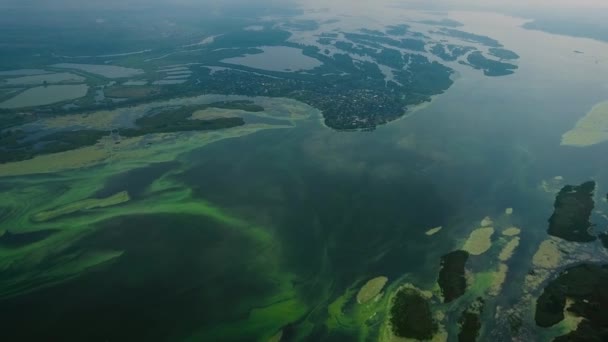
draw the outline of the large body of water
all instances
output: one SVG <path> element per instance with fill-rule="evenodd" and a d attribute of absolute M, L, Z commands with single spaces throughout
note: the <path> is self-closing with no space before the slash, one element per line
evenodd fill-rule
<path fill-rule="evenodd" d="M 462 29 L 494 37 L 521 56 L 517 74 L 489 79 L 476 70 L 458 66 L 454 87 L 406 117 L 370 132 L 336 132 L 324 126 L 317 112 L 293 128 L 266 130 L 232 139 L 225 139 L 177 156 L 173 161 L 154 163 L 103 180 L 104 196 L 127 189 L 135 202 L 156 209 L 140 214 L 105 218 L 91 224 L 99 229 L 66 252 L 73 259 L 81 251 L 125 251 L 121 258 L 71 281 L 3 301 L 0 319 L 10 330 L 27 336 L 28 326 L 42 326 L 48 337 L 59 337 L 69 330 L 72 336 L 108 338 L 123 340 L 188 339 L 204 341 L 237 340 L 279 329 L 296 336 L 306 329 L 319 338 L 350 340 L 353 336 L 327 335 L 326 322 L 329 304 L 355 283 L 383 274 L 391 281 L 404 278 L 421 286 L 433 286 L 437 278 L 440 256 L 461 247 L 463 241 L 484 216 L 501 217 L 507 208 L 513 208 L 512 222 L 522 229 L 520 249 L 513 259 L 502 296 L 493 299 L 498 306 L 516 302 L 531 257 L 541 240 L 546 238 L 547 221 L 552 211 L 554 194 L 545 192 L 540 183 L 560 175 L 568 185 L 591 179 L 598 181 L 597 210 L 608 210 L 599 195 L 608 193 L 608 160 L 605 156 L 605 145 L 577 148 L 560 145 L 561 137 L 595 104 L 608 98 L 608 45 L 590 40 L 562 37 L 521 29 L 521 20 L 496 14 L 453 13 L 449 16 L 466 24 Z M 60 193 L 72 192 L 90 174 L 103 174 L 95 169 L 68 171 L 52 176 L 0 178 L 0 189 L 21 186 L 34 192 L 38 181 Z M 305 69 L 302 65 L 280 64 L 271 58 L 247 66 L 272 70 Z M 202 219 L 181 194 L 210 205 Z M 441 232 L 428 238 L 426 230 L 442 225 Z M 486 315 L 489 339 L 493 313 L 491 309 Z"/>

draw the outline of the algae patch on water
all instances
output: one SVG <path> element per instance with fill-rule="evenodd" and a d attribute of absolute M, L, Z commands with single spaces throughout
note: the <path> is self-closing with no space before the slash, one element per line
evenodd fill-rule
<path fill-rule="evenodd" d="M 481 227 L 489 227 L 493 226 L 493 220 L 488 216 L 486 216 L 481 222 Z"/>
<path fill-rule="evenodd" d="M 519 228 L 515 227 L 510 227 L 506 229 L 501 233 L 505 236 L 515 236 L 519 235 L 521 231 Z"/>
<path fill-rule="evenodd" d="M 563 134 L 561 142 L 562 145 L 580 147 L 585 147 L 597 144 L 608 140 L 608 101 L 606 101 L 596 105 L 582 118 L 577 122 L 574 128 Z"/>
<path fill-rule="evenodd" d="M 485 227 L 483 228 L 479 228 L 473 231 L 463 246 L 462 250 L 466 251 L 472 255 L 480 255 L 484 253 L 489 250 L 492 244 L 491 238 L 494 233 L 494 228 L 490 227 Z"/>
<path fill-rule="evenodd" d="M 499 256 L 499 260 L 503 261 L 508 261 L 512 256 L 515 250 L 519 245 L 520 241 L 520 237 L 515 237 L 507 243 L 500 253 Z"/>
<path fill-rule="evenodd" d="M 92 198 L 66 204 L 56 208 L 39 212 L 33 215 L 32 216 L 32 220 L 36 222 L 43 222 L 62 216 L 74 213 L 80 211 L 112 206 L 124 203 L 130 200 L 129 194 L 125 191 L 123 191 L 112 196 L 100 199 Z"/>
<path fill-rule="evenodd" d="M 443 227 L 441 226 L 433 228 L 432 228 L 425 232 L 425 235 L 430 236 L 437 234 L 438 232 L 442 230 Z"/>
<path fill-rule="evenodd" d="M 360 304 L 366 303 L 376 297 L 381 292 L 388 280 L 388 277 L 381 276 L 369 280 L 359 291 L 357 295 L 357 302 Z"/>
<path fill-rule="evenodd" d="M 551 269 L 559 266 L 561 258 L 561 254 L 556 242 L 556 241 L 550 239 L 542 242 L 537 251 L 534 255 L 532 261 L 533 265 L 537 267 L 547 268 Z"/>

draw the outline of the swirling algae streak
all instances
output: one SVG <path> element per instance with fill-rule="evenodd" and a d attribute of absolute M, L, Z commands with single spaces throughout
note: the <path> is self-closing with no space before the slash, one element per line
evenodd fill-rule
<path fill-rule="evenodd" d="M 14 233 L 51 229 L 58 231 L 44 240 L 19 248 L 0 248 L 0 271 L 8 271 L 7 276 L 0 279 L 0 297 L 7 297 L 23 293 L 68 280 L 94 266 L 114 260 L 121 255 L 123 251 L 93 251 L 73 256 L 69 260 L 39 268 L 48 257 L 60 253 L 84 236 L 94 231 L 99 224 L 116 217 L 146 214 L 188 214 L 205 216 L 223 224 L 226 229 L 236 229 L 269 252 L 275 250 L 277 245 L 266 229 L 253 226 L 245 220 L 235 217 L 203 200 L 192 198 L 191 189 L 162 177 L 156 180 L 148 189 L 148 194 L 144 200 L 130 201 L 127 192 L 121 192 L 105 199 L 94 199 L 94 194 L 99 191 L 110 177 L 137 168 L 164 161 L 173 161 L 186 152 L 224 139 L 244 136 L 264 129 L 289 128 L 294 126 L 254 124 L 219 131 L 155 134 L 122 140 L 119 146 L 109 139 L 100 141 L 97 145 L 49 155 L 39 156 L 33 159 L 0 165 L 0 182 L 10 186 L 0 193 L 0 207 L 3 213 L 1 234 L 7 229 Z M 264 115 L 284 117 L 292 122 L 310 117 L 315 110 L 294 101 L 261 98 L 256 100 L 270 111 Z M 199 98 L 178 100 L 184 102 L 203 101 Z M 85 215 L 66 215 L 85 210 Z M 38 173 L 37 177 L 15 177 Z M 274 334 L 280 328 L 272 326 Z M 284 304 L 290 306 L 296 305 L 292 302 Z M 13 176 L 4 180 L 1 176 Z"/>
<path fill-rule="evenodd" d="M 20 270 L 20 276 L 14 278 L 10 277 L 0 280 L 0 298 L 26 292 L 66 280 L 80 273 L 93 266 L 113 259 L 121 255 L 122 251 L 95 252 L 95 254 L 74 259 L 67 264 L 53 265 L 48 269 L 36 269 L 39 264 L 49 256 L 67 247 L 84 235 L 93 231 L 98 224 L 116 217 L 146 214 L 186 214 L 206 216 L 222 224 L 228 229 L 235 229 L 249 238 L 258 245 L 271 247 L 275 245 L 273 239 L 263 228 L 253 226 L 245 220 L 232 216 L 220 209 L 205 201 L 192 198 L 190 188 L 163 193 L 138 202 L 128 202 L 110 207 L 98 207 L 84 215 L 75 217 L 67 216 L 61 219 L 36 224 L 34 228 L 47 229 L 56 229 L 61 231 L 42 241 L 19 249 L 0 249 L 0 270 Z M 120 192 L 113 201 L 124 200 Z M 81 202 L 92 203 L 92 198 Z M 173 189 L 180 186 L 173 183 Z M 26 284 L 36 284 L 30 287 Z M 37 272 L 28 271 L 33 269 Z"/>
<path fill-rule="evenodd" d="M 147 165 L 156 162 L 170 161 L 175 159 L 176 154 L 209 144 L 220 140 L 248 135 L 264 129 L 286 128 L 285 126 L 254 124 L 219 131 L 187 133 L 167 133 L 153 134 L 142 137 L 123 139 L 120 145 L 116 145 L 110 137 L 104 138 L 96 145 L 58 153 L 38 156 L 32 159 L 12 163 L 0 164 L 0 177 L 47 173 L 51 173 L 94 166 L 101 164 L 121 162 Z"/>
<path fill-rule="evenodd" d="M 36 214 L 32 215 L 32 219 L 36 222 L 42 222 L 83 210 L 87 210 L 112 206 L 124 203 L 130 200 L 129 194 L 125 191 L 123 191 L 111 196 L 101 199 L 88 199 L 71 203 L 51 210 L 43 211 Z"/>
<path fill-rule="evenodd" d="M 561 145 L 580 147 L 585 147 L 594 145 L 608 140 L 608 101 L 606 101 L 598 104 L 582 118 L 577 122 L 574 128 L 562 135 Z"/>

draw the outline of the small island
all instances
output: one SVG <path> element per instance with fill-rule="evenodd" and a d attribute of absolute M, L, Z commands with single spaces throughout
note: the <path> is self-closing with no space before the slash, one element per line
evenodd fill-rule
<path fill-rule="evenodd" d="M 605 298 L 608 298 L 608 265 L 581 264 L 565 270 L 554 280 L 547 285 L 537 301 L 535 317 L 537 325 L 544 327 L 549 327 L 557 324 L 564 320 L 566 311 L 584 319 L 579 324 L 577 329 L 565 335 L 558 337 L 553 341 L 601 341 L 605 340 L 608 323 L 608 317 L 605 313 L 608 308 Z M 566 308 L 567 298 L 572 302 Z"/>
<path fill-rule="evenodd" d="M 515 60 L 520 58 L 520 56 L 516 53 L 510 50 L 502 48 L 490 48 L 489 51 L 490 54 L 498 58 L 506 60 Z"/>
<path fill-rule="evenodd" d="M 397 337 L 411 338 L 421 340 L 426 340 L 431 339 L 438 330 L 437 323 L 434 321 L 429 303 L 427 299 L 419 290 L 409 287 L 403 287 L 395 294 L 390 311 L 390 321 L 393 332 Z"/>
<path fill-rule="evenodd" d="M 472 303 L 463 311 L 459 320 L 460 330 L 458 337 L 458 342 L 476 342 L 480 332 L 482 325 L 480 316 L 483 311 L 483 307 L 485 303 L 482 298 L 478 298 Z"/>
<path fill-rule="evenodd" d="M 476 69 L 483 70 L 485 76 L 504 76 L 512 74 L 516 71 L 513 71 L 518 68 L 516 65 L 502 62 L 486 58 L 480 51 L 475 51 L 467 56 L 467 60 L 470 66 Z"/>
<path fill-rule="evenodd" d="M 590 242 L 596 240 L 595 236 L 591 235 L 589 231 L 592 225 L 589 220 L 594 207 L 593 197 L 595 186 L 595 181 L 588 181 L 578 186 L 568 185 L 564 186 L 557 195 L 554 205 L 554 212 L 549 220 L 548 234 L 554 236 L 573 242 Z"/>
<path fill-rule="evenodd" d="M 466 289 L 465 266 L 469 256 L 469 252 L 458 250 L 447 254 L 441 257 L 441 267 L 438 279 L 438 283 L 442 291 L 445 303 L 448 303 L 458 298 L 463 295 Z"/>

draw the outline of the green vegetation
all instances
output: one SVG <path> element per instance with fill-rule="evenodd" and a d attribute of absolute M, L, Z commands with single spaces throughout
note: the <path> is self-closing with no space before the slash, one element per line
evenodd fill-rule
<path fill-rule="evenodd" d="M 598 237 L 600 240 L 602 244 L 605 248 L 608 248 L 608 233 L 605 232 L 600 234 L 599 233 Z"/>
<path fill-rule="evenodd" d="M 42 211 L 33 215 L 32 216 L 32 220 L 36 222 L 42 222 L 58 218 L 59 217 L 86 210 L 89 210 L 97 208 L 103 208 L 121 204 L 129 201 L 130 199 L 129 195 L 125 190 L 105 198 L 92 198 L 79 201 L 63 205 L 59 207 L 48 210 Z"/>
<path fill-rule="evenodd" d="M 236 70 L 228 70 L 196 75 L 201 80 L 200 87 L 209 93 L 234 94 L 253 96 L 265 96 L 294 98 L 321 110 L 329 127 L 342 130 L 351 129 L 370 129 L 401 117 L 405 112 L 404 107 L 430 100 L 430 96 L 441 93 L 452 84 L 450 69 L 438 63 L 430 63 L 425 57 L 412 55 L 413 62 L 408 70 L 399 73 L 398 78 L 401 86 L 393 82 L 387 84 L 377 66 L 372 63 L 364 63 L 356 67 L 351 57 L 347 55 L 323 56 L 316 48 L 306 48 L 303 53 L 322 61 L 324 65 L 314 70 L 311 75 L 295 74 L 288 78 L 273 78 Z M 270 75 L 284 75 L 284 73 L 266 72 Z M 404 63 L 397 53 L 398 62 Z M 404 97 L 404 92 L 412 94 Z M 329 74 L 333 76 L 320 76 Z"/>
<path fill-rule="evenodd" d="M 187 106 L 176 109 L 167 110 L 137 119 L 134 123 L 139 127 L 134 129 L 120 129 L 119 134 L 128 137 L 134 137 L 148 134 L 157 133 L 192 131 L 213 130 L 244 125 L 244 119 L 235 117 L 233 118 L 219 118 L 207 120 L 188 119 L 197 111 L 216 106 L 216 104 L 206 105 Z M 219 103 L 220 108 L 225 108 L 230 105 L 223 103 Z M 246 103 L 243 107 L 242 105 L 234 106 L 240 108 L 249 106 Z"/>
<path fill-rule="evenodd" d="M 462 46 L 451 44 L 443 45 L 445 44 L 436 44 L 431 48 L 430 52 L 439 57 L 445 61 L 454 61 L 470 52 L 475 50 L 475 48 L 467 46 Z"/>
<path fill-rule="evenodd" d="M 103 109 L 109 110 L 178 96 L 191 96 L 203 93 L 234 95 L 283 97 L 296 99 L 321 110 L 327 126 L 340 130 L 369 130 L 403 116 L 409 107 L 429 101 L 431 96 L 440 94 L 452 85 L 452 70 L 442 64 L 430 61 L 418 52 L 427 52 L 427 36 L 411 30 L 407 24 L 388 26 L 385 34 L 379 30 L 361 30 L 357 32 L 342 32 L 349 42 L 336 41 L 337 33 L 322 33 L 318 41 L 324 46 L 333 46 L 345 52 L 370 57 L 373 61 L 356 61 L 349 55 L 337 53 L 331 56 L 320 52 L 324 49 L 288 42 L 291 33 L 282 29 L 259 26 L 259 30 L 245 30 L 251 23 L 223 23 L 201 34 L 206 40 L 171 48 L 167 47 L 106 56 L 97 58 L 92 52 L 90 57 L 67 60 L 76 64 L 93 64 L 143 70 L 144 74 L 137 76 L 137 80 L 156 81 L 163 77 L 162 68 L 178 65 L 186 65 L 190 76 L 183 84 L 166 85 L 157 87 L 109 85 L 107 77 L 80 71 L 73 71 L 86 78 L 87 85 L 93 89 L 104 87 L 106 98 L 98 99 L 93 91 L 83 98 L 67 103 L 50 104 L 44 107 L 45 111 L 38 114 L 43 116 Z M 305 55 L 319 60 L 323 65 L 307 73 L 259 70 L 241 65 L 222 63 L 225 59 L 260 53 L 261 46 L 284 46 L 302 49 Z M 453 61 L 466 54 L 474 48 L 435 43 L 430 49 L 443 60 Z M 308 30 L 318 26 L 317 22 L 296 20 L 284 24 L 285 28 Z M 376 63 L 394 69 L 394 79 L 388 80 Z M 463 33 L 470 40 L 490 42 L 490 38 Z M 488 75 L 498 75 L 497 66 L 483 65 Z M 66 62 L 65 58 L 47 58 L 47 65 Z M 444 20 L 439 24 L 451 26 L 455 25 L 454 21 Z M 19 160 L 28 157 L 20 156 L 11 160 Z M 403 52 L 398 49 L 404 49 L 412 52 Z M 194 59 L 198 65 L 191 64 Z M 121 99 L 120 103 L 112 100 Z"/>
<path fill-rule="evenodd" d="M 546 327 L 552 326 L 564 320 L 564 309 L 576 316 L 586 318 L 578 326 L 576 330 L 558 338 L 553 341 L 597 341 L 604 340 L 608 325 L 608 318 L 605 314 L 607 307 L 606 298 L 608 298 L 608 266 L 604 265 L 583 264 L 569 268 L 563 272 L 546 286 L 542 294 L 537 301 L 535 317 L 536 322 L 539 326 Z M 572 299 L 573 303 L 566 309 L 566 298 Z"/>
<path fill-rule="evenodd" d="M 235 31 L 223 34 L 215 38 L 209 45 L 210 49 L 229 48 L 253 48 L 263 46 L 274 46 L 281 45 L 292 35 L 288 31 L 272 29 L 274 30 L 251 31 L 243 30 Z"/>
<path fill-rule="evenodd" d="M 404 287 L 395 294 L 390 311 L 390 321 L 393 332 L 397 337 L 413 338 L 421 340 L 431 339 L 438 330 L 436 322 L 434 321 L 428 300 L 418 291 L 412 288 Z"/>
<path fill-rule="evenodd" d="M 216 118 L 204 120 L 190 119 L 194 112 L 210 108 L 215 108 L 239 110 L 250 112 L 262 112 L 264 108 L 249 101 L 242 100 L 240 101 L 226 101 L 202 105 L 186 106 L 175 109 L 164 110 L 158 113 L 154 113 L 135 120 L 136 128 L 119 129 L 118 134 L 127 137 L 135 137 L 155 133 L 214 130 L 244 125 L 244 120 L 238 117 L 226 118 Z M 108 131 L 94 130 L 60 131 L 44 135 L 37 138 L 30 138 L 27 133 L 21 130 L 8 130 L 0 134 L 0 159 L 0 163 L 12 162 L 30 159 L 36 156 L 73 150 L 83 147 L 95 145 L 101 138 L 110 135 L 115 139 L 115 143 L 120 143 L 119 136 Z"/>
<path fill-rule="evenodd" d="M 7 130 L 0 134 L 0 163 L 4 163 L 30 159 L 37 155 L 56 153 L 75 149 L 84 146 L 94 145 L 102 137 L 108 134 L 107 132 L 89 130 L 71 131 L 57 132 L 45 135 L 37 139 L 29 139 L 28 134 L 21 130 Z"/>
<path fill-rule="evenodd" d="M 448 18 L 444 18 L 440 20 L 422 20 L 417 22 L 429 25 L 439 26 L 452 27 L 452 28 L 457 27 L 463 26 L 463 24 L 455 20 L 453 20 Z"/>
<path fill-rule="evenodd" d="M 591 223 L 589 220 L 594 207 L 593 195 L 595 188 L 595 181 L 588 181 L 578 186 L 568 185 L 563 187 L 556 197 L 554 205 L 554 211 L 549 220 L 548 234 L 554 236 L 570 241 L 579 242 L 590 242 L 596 240 L 596 237 L 590 234 Z"/>
<path fill-rule="evenodd" d="M 478 43 L 489 47 L 500 48 L 503 46 L 498 41 L 489 37 L 475 34 L 453 29 L 445 28 L 440 28 L 436 33 L 456 38 L 466 41 L 474 43 Z"/>
<path fill-rule="evenodd" d="M 458 342 L 473 342 L 477 341 L 482 324 L 480 316 L 483 311 L 484 301 L 482 298 L 477 298 L 462 314 L 459 320 L 460 327 L 460 331 L 458 335 Z"/>
<path fill-rule="evenodd" d="M 463 295 L 466 289 L 465 266 L 469 256 L 469 253 L 465 251 L 454 251 L 441 257 L 441 267 L 438 279 L 438 283 L 442 291 L 445 303 L 448 303 L 458 298 Z"/>
<path fill-rule="evenodd" d="M 143 8 L 141 17 L 149 20 L 146 34 L 161 37 L 150 49 L 121 56 L 99 56 L 109 48 L 118 53 L 148 45 L 141 32 L 119 37 L 115 47 L 95 47 L 101 35 L 114 36 L 127 14 L 86 16 L 91 25 L 98 26 L 91 38 L 80 51 L 77 39 L 61 44 L 48 40 L 55 54 L 77 53 L 83 57 L 42 56 L 35 62 L 45 66 L 65 62 L 112 65 L 144 70 L 130 84 L 150 84 L 168 75 L 167 68 L 187 69 L 190 76 L 184 84 L 165 86 L 124 86 L 111 83 L 107 76 L 78 71 L 92 91 L 84 99 L 37 108 L 36 112 L 1 111 L 2 127 L 40 121 L 5 131 L 0 139 L 0 155 L 23 153 L 0 166 L 0 217 L 5 230 L 0 238 L 0 320 L 8 326 L 2 336 L 11 340 L 267 340 L 275 336 L 284 340 L 375 340 L 383 329 L 414 338 L 438 337 L 448 319 L 454 319 L 462 308 L 451 310 L 432 294 L 412 289 L 395 290 L 401 281 L 380 277 L 363 284 L 377 269 L 392 275 L 435 268 L 436 258 L 428 265 L 403 265 L 429 250 L 421 228 L 442 224 L 452 208 L 418 170 L 431 163 L 428 157 L 400 150 L 396 161 L 374 151 L 375 163 L 369 176 L 359 177 L 361 166 L 351 164 L 349 154 L 326 150 L 336 135 L 328 130 L 262 132 L 246 139 L 230 139 L 266 129 L 294 127 L 296 120 L 308 119 L 304 126 L 318 128 L 317 117 L 324 116 L 326 125 L 337 130 L 370 129 L 403 116 L 408 110 L 451 87 L 452 69 L 418 54 L 433 46 L 406 25 L 391 26 L 386 33 L 369 29 L 347 35 L 349 42 L 336 42 L 337 33 L 326 34 L 318 41 L 335 54 L 288 42 L 289 32 L 268 27 L 308 30 L 319 26 L 313 21 L 267 22 L 260 31 L 241 30 L 250 19 L 228 18 L 224 24 L 203 15 L 196 20 L 178 20 L 179 16 L 157 20 Z M 263 45 L 296 47 L 324 64 L 311 72 L 273 72 L 222 63 L 222 59 L 260 52 Z M 455 299 L 465 292 L 464 267 L 469 253 L 457 250 L 453 259 L 444 255 L 439 280 Z M 457 60 L 474 48 L 445 44 L 445 60 Z M 21 56 L 49 49 L 30 36 L 25 42 L 33 47 Z M 208 102 L 247 96 L 264 96 L 251 101 Z M 126 99 L 119 103 L 94 98 L 103 89 L 106 97 Z M 347 174 L 325 170 L 325 166 L 349 169 Z M 395 181 L 380 180 L 379 174 L 396 174 Z M 436 240 L 438 257 L 445 247 L 442 238 Z M 359 134 L 338 134 L 347 143 Z M 287 159 L 276 151 L 284 148 L 292 152 Z M 424 243 L 411 242 L 411 236 L 419 236 Z M 411 166 L 415 166 L 416 179 L 411 180 Z M 19 64 L 19 58 L 0 56 Z M 40 39 L 53 38 L 43 31 Z M 425 282 L 434 284 L 432 273 Z M 450 228 L 441 233 L 450 237 Z M 223 131 L 202 132 L 231 127 Z"/>
<path fill-rule="evenodd" d="M 106 97 L 115 98 L 139 98 L 151 96 L 160 93 L 160 89 L 158 87 L 146 86 L 115 86 L 113 87 L 105 88 L 104 93 Z"/>
<path fill-rule="evenodd" d="M 485 76 L 503 76 L 513 74 L 518 67 L 515 65 L 507 63 L 497 61 L 486 58 L 480 51 L 475 51 L 467 56 L 467 60 L 469 64 L 476 69 L 483 70 Z"/>
<path fill-rule="evenodd" d="M 502 48 L 490 48 L 489 50 L 490 54 L 501 59 L 515 60 L 520 58 L 520 56 L 516 53 L 510 50 L 509 50 Z"/>
<path fill-rule="evenodd" d="M 343 32 L 344 37 L 354 43 L 360 44 L 375 48 L 382 48 L 381 44 L 385 44 L 393 47 L 413 50 L 420 51 L 424 51 L 425 42 L 422 40 L 410 38 L 401 39 L 399 40 L 388 37 L 368 34 L 352 33 Z"/>

